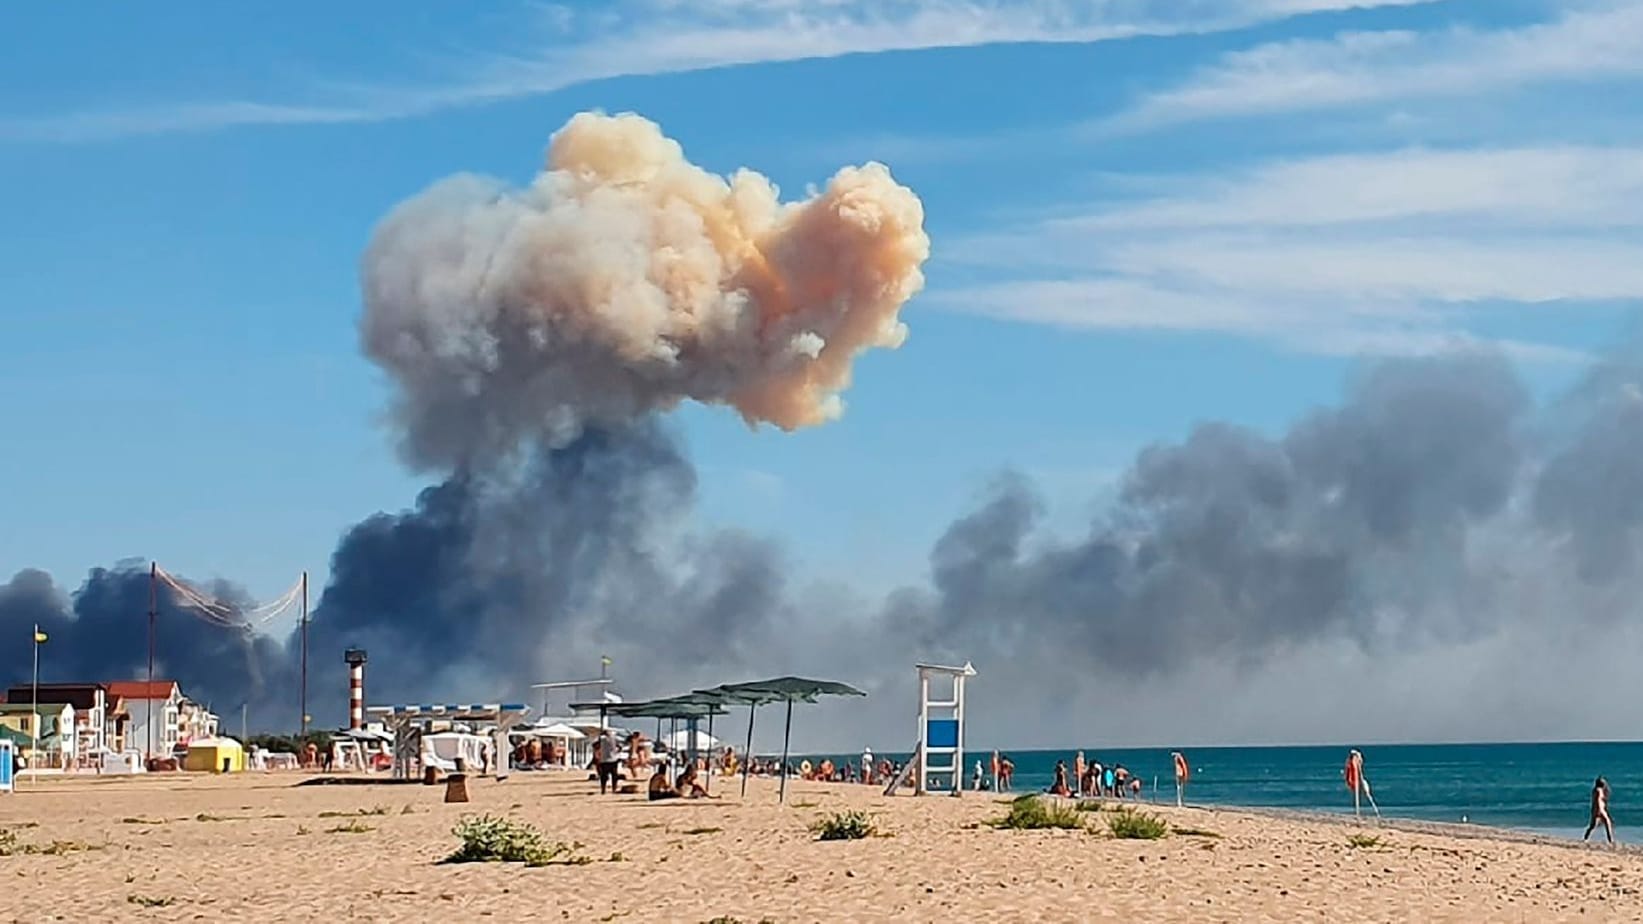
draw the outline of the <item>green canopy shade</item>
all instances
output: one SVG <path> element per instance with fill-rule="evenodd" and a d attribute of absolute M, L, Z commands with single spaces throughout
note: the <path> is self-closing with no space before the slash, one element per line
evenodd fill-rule
<path fill-rule="evenodd" d="M 714 716 L 729 714 L 717 698 L 695 693 L 666 698 L 633 703 L 613 704 L 607 708 L 610 713 L 623 718 L 656 718 L 658 722 L 658 737 L 660 737 L 660 724 L 663 719 L 686 720 L 691 742 L 688 752 L 692 762 L 696 757 L 696 722 L 705 717 L 708 721 L 707 733 L 711 738 Z"/>
<path fill-rule="evenodd" d="M 743 773 L 742 792 L 744 796 L 751 764 L 751 747 L 754 716 L 759 705 L 776 702 L 786 702 L 786 722 L 780 772 L 779 800 L 785 801 L 785 788 L 792 719 L 792 707 L 794 700 L 813 703 L 822 695 L 866 696 L 865 692 L 843 683 L 787 676 L 767 680 L 725 685 L 697 692 L 701 695 L 723 697 L 733 701 L 747 704 L 750 709 L 746 756 Z"/>

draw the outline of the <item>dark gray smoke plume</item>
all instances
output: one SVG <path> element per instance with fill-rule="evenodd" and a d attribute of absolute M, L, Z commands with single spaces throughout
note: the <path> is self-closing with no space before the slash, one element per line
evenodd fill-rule
<path fill-rule="evenodd" d="M 25 569 L 0 586 L 0 631 L 9 642 L 0 647 L 0 682 L 8 686 L 29 683 L 32 669 L 29 633 L 36 623 L 48 637 L 40 662 L 41 682 L 77 682 L 145 679 L 147 675 L 150 581 L 147 563 L 134 561 L 92 570 L 72 598 L 43 572 Z M 179 679 L 187 694 L 227 713 L 247 703 L 256 715 L 272 722 L 277 708 L 285 708 L 292 726 L 297 718 L 293 666 L 280 641 L 247 631 L 205 624 L 162 586 L 155 623 L 157 679 Z M 246 609 L 251 604 L 242 590 L 224 581 L 197 584 L 220 600 Z"/>
<path fill-rule="evenodd" d="M 806 201 L 782 203 L 773 184 L 749 170 L 721 179 L 687 162 L 680 146 L 640 116 L 576 115 L 550 142 L 546 167 L 525 190 L 469 176 L 446 180 L 395 209 L 375 231 L 362 262 L 361 349 L 390 376 L 400 446 L 408 463 L 444 476 L 409 511 L 375 516 L 349 530 L 338 547 L 309 631 L 311 711 L 323 725 L 342 718 L 341 665 L 344 647 L 368 649 L 367 693 L 372 702 L 518 698 L 531 681 L 585 675 L 604 653 L 635 667 L 651 684 L 721 682 L 727 671 L 764 669 L 745 655 L 768 652 L 787 606 L 778 554 L 766 543 L 732 532 L 692 534 L 685 520 L 694 498 L 695 473 L 656 417 L 686 399 L 732 406 L 746 421 L 793 429 L 838 417 L 855 357 L 867 349 L 898 347 L 906 334 L 897 312 L 920 287 L 928 246 L 920 200 L 878 164 L 843 169 Z M 0 626 L 41 618 L 82 661 L 57 663 L 63 677 L 134 677 L 143 648 L 146 575 L 127 569 L 88 580 L 69 611 L 42 576 L 20 574 L 0 601 Z M 167 614 L 159 667 L 197 696 L 251 700 L 259 726 L 295 726 L 298 638 L 284 643 L 211 624 L 173 629 Z"/>
<path fill-rule="evenodd" d="M 341 648 L 368 647 L 371 701 L 516 696 L 535 678 L 581 674 L 603 653 L 654 676 L 651 694 L 741 675 L 799 669 L 843 677 L 872 690 L 876 701 L 841 715 L 840 746 L 903 739 L 914 659 L 974 660 L 982 672 L 971 693 L 975 735 L 1013 745 L 1090 735 L 1105 741 L 1333 740 L 1342 737 L 1506 738 L 1623 735 L 1630 655 L 1638 646 L 1639 543 L 1643 522 L 1643 374 L 1619 359 L 1599 367 L 1572 396 L 1537 411 L 1504 360 L 1476 354 L 1382 363 L 1355 379 L 1340 406 L 1311 412 L 1277 437 L 1218 423 L 1140 452 L 1111 506 L 1078 538 L 1046 534 L 1043 503 L 1023 478 L 1007 476 L 984 503 L 951 525 L 932 550 L 930 584 L 897 592 L 881 607 L 840 592 L 827 600 L 789 587 L 771 544 L 738 533 L 694 534 L 688 528 L 695 473 L 656 420 L 588 429 L 560 449 L 536 448 L 520 464 L 464 471 L 425 491 L 413 510 L 363 521 L 341 543 L 312 629 L 317 678 L 333 668 L 334 697 L 316 680 L 311 696 L 321 721 L 341 721 Z M 35 619 L 64 642 L 58 677 L 131 674 L 142 665 L 146 571 L 95 571 L 70 606 L 44 575 L 24 571 L 0 590 L 0 630 L 20 638 Z M 293 645 L 241 639 L 167 608 L 162 609 L 161 655 L 168 672 L 221 703 L 251 698 L 277 728 L 293 724 Z M 27 679 L 27 646 L 6 647 L 8 676 Z"/>
<path fill-rule="evenodd" d="M 1078 537 L 1046 532 L 1043 502 L 1024 478 L 1006 477 L 979 507 L 951 524 L 931 551 L 929 580 L 879 603 L 789 588 L 778 552 L 756 537 L 689 529 L 696 474 L 657 416 L 685 399 L 731 406 L 747 420 L 791 428 L 831 419 L 858 352 L 901 342 L 900 307 L 918 288 L 927 247 L 918 200 L 878 166 L 842 171 L 817 197 L 785 206 L 759 176 L 710 177 L 643 119 L 581 116 L 554 139 L 547 169 L 524 191 L 465 178 L 441 184 L 392 213 L 374 237 L 364 262 L 363 350 L 390 375 L 400 445 L 409 461 L 442 477 L 408 510 L 360 522 L 339 543 L 311 625 L 311 711 L 322 726 L 344 717 L 343 647 L 366 647 L 371 702 L 520 698 L 531 681 L 582 675 L 608 653 L 651 694 L 787 670 L 844 678 L 881 695 L 829 744 L 895 744 L 910 732 L 912 662 L 973 660 L 982 672 L 972 689 L 972 734 L 996 743 L 1330 740 L 1345 737 L 1506 739 L 1625 735 L 1639 625 L 1643 515 L 1643 363 L 1632 349 L 1599 367 L 1570 397 L 1538 410 L 1505 360 L 1479 352 L 1378 364 L 1353 381 L 1340 405 L 1307 414 L 1278 436 L 1214 422 L 1140 452 L 1112 504 Z M 0 638 L 21 640 L 36 621 L 53 637 L 48 679 L 141 677 L 146 651 L 147 570 L 95 570 L 70 601 L 44 574 L 24 570 L 0 589 Z M 249 701 L 259 728 L 296 725 L 296 644 L 199 622 L 165 594 L 160 613 L 160 672 L 223 709 Z M 0 669 L 12 683 L 28 679 L 28 644 L 0 645 Z M 244 606 L 243 593 L 219 584 L 211 592 Z"/>

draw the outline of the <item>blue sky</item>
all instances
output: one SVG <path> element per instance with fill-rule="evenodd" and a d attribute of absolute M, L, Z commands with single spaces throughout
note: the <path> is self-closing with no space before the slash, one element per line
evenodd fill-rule
<path fill-rule="evenodd" d="M 924 199 L 933 246 L 926 291 L 907 308 L 908 344 L 862 358 L 842 421 L 796 434 L 749 430 L 724 409 L 688 407 L 674 416 L 701 471 L 700 523 L 743 526 L 777 538 L 805 574 L 878 590 L 922 579 L 929 542 L 1002 469 L 1032 474 L 1069 531 L 1091 515 L 1137 448 L 1215 418 L 1275 431 L 1304 408 L 1331 400 L 1359 361 L 1493 344 L 1513 356 L 1542 393 L 1574 378 L 1591 353 L 1625 332 L 1642 287 L 1643 3 L 1618 0 L 1105 0 L 1006 3 L 983 0 L 635 0 L 615 4 L 415 5 L 383 3 L 13 5 L 0 12 L 0 447 L 0 573 L 41 566 L 72 587 L 89 566 L 152 556 L 178 574 L 231 577 L 269 598 L 306 567 L 320 580 L 339 532 L 373 511 L 407 506 L 421 482 L 398 465 L 381 420 L 385 383 L 356 350 L 358 257 L 374 223 L 396 202 L 457 171 L 528 181 L 552 132 L 579 110 L 640 111 L 682 142 L 691 159 L 721 173 L 748 165 L 797 195 L 845 163 L 881 159 Z"/>

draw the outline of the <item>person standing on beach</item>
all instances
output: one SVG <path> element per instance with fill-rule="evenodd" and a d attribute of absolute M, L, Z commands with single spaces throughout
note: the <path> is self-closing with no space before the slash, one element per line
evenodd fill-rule
<path fill-rule="evenodd" d="M 1608 810 L 1610 795 L 1609 785 L 1604 777 L 1597 776 L 1591 795 L 1591 815 L 1588 826 L 1583 837 L 1583 841 L 1588 839 L 1595 828 L 1600 823 L 1604 826 L 1608 842 L 1614 844 L 1613 826 Z"/>
<path fill-rule="evenodd" d="M 595 750 L 596 769 L 601 795 L 606 793 L 607 781 L 612 793 L 618 789 L 618 763 L 616 742 L 609 729 L 603 729 L 596 743 Z"/>

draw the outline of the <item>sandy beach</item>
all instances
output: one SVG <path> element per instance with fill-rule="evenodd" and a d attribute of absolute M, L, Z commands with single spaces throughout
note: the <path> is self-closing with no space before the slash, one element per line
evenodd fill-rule
<path fill-rule="evenodd" d="M 443 804 L 443 785 L 297 785 L 298 775 L 171 775 L 134 779 L 25 780 L 22 792 L 0 798 L 0 828 L 44 851 L 0 857 L 0 920 L 299 918 L 401 921 L 487 917 L 582 921 L 936 921 L 964 917 L 1002 920 L 1517 921 L 1643 919 L 1643 853 L 1467 831 L 1366 826 L 1379 844 L 1353 847 L 1351 823 L 1226 810 L 1154 808 L 1174 825 L 1220 836 L 1176 834 L 1154 842 L 1107 837 L 1102 813 L 1088 813 L 1094 832 L 998 830 L 985 823 L 1006 810 L 995 795 L 886 798 L 870 787 L 793 783 L 785 807 L 776 803 L 773 781 L 754 779 L 745 802 L 734 794 L 716 801 L 648 803 L 637 796 L 599 797 L 573 775 L 539 773 L 472 782 L 469 804 Z M 521 820 L 574 847 L 576 863 L 528 869 L 518 864 L 440 864 L 457 843 L 450 830 L 463 816 L 489 812 Z M 870 812 L 881 835 L 859 841 L 817 842 L 807 827 L 822 815 L 851 807 Z"/>

